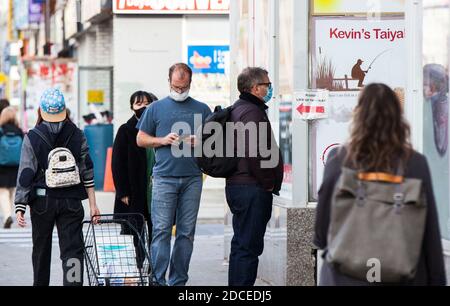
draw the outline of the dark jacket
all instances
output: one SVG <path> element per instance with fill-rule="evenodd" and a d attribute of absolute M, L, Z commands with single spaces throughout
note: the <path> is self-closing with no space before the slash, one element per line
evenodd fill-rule
<path fill-rule="evenodd" d="M 47 193 L 50 197 L 55 198 L 63 199 L 67 198 L 79 200 L 84 200 L 88 198 L 85 185 L 81 183 L 75 186 L 64 188 L 57 188 L 53 189 L 47 187 L 45 179 L 45 171 L 48 167 L 48 156 L 53 149 L 60 147 L 65 147 L 70 150 L 77 164 L 81 164 L 82 152 L 83 132 L 79 129 L 71 121 L 66 121 L 57 135 L 51 131 L 46 124 L 41 124 L 36 127 L 27 134 L 39 165 L 39 171 L 35 174 L 34 187 L 35 188 L 47 189 Z M 38 130 L 51 142 L 52 148 L 38 135 L 33 131 Z M 87 163 L 89 168 L 93 169 L 93 163 L 89 156 L 88 157 Z"/>
<path fill-rule="evenodd" d="M 17 166 L 0 166 L 0 188 L 15 188 L 16 186 L 17 176 L 19 167 Z M 17 135 L 19 135 L 23 137 L 23 133 L 21 129 L 13 124 L 5 124 L 5 125 L 1 127 L 4 133 L 13 133 Z"/>
<path fill-rule="evenodd" d="M 232 185 L 241 184 L 245 185 L 250 184 L 257 184 L 266 190 L 273 189 L 273 193 L 278 195 L 282 185 L 284 170 L 284 165 L 281 152 L 275 140 L 269 119 L 266 112 L 268 108 L 259 98 L 250 94 L 246 93 L 241 95 L 239 100 L 235 103 L 235 107 L 231 115 L 231 121 L 235 123 L 241 122 L 245 125 L 249 123 L 256 123 L 257 128 L 258 150 L 258 157 L 251 157 L 249 149 L 249 134 L 245 138 L 245 158 L 240 159 L 236 173 L 227 179 L 227 184 Z M 260 162 L 270 160 L 271 157 L 263 158 L 259 149 L 259 143 L 261 139 L 259 123 L 267 123 L 267 132 L 266 130 L 268 149 L 272 152 L 276 152 L 278 159 L 275 167 L 262 167 Z M 235 137 L 235 153 L 237 149 L 237 144 L 241 142 L 243 135 Z"/>
<path fill-rule="evenodd" d="M 418 153 L 414 152 L 407 164 L 405 172 L 405 177 L 410 178 L 414 178 L 422 180 L 426 195 L 428 208 L 424 235 L 421 254 L 415 279 L 410 283 L 403 285 L 446 285 L 446 279 L 442 245 L 437 212 L 430 173 L 427 161 L 425 157 Z M 319 200 L 317 210 L 315 229 L 314 244 L 322 250 L 326 250 L 332 197 L 335 186 L 341 174 L 341 171 L 346 154 L 345 150 L 335 150 L 330 153 L 329 159 L 325 168 L 323 183 L 319 191 Z M 330 286 L 361 286 L 368 285 L 368 283 L 350 278 L 339 273 L 328 264 L 325 261 L 321 273 L 321 285 Z"/>
<path fill-rule="evenodd" d="M 62 122 L 56 123 L 43 122 L 35 128 L 40 130 L 46 136 L 53 146 L 57 147 L 64 146 L 71 135 L 70 141 L 67 146 L 71 151 L 79 168 L 81 184 L 73 187 L 58 189 L 51 189 L 46 186 L 44 176 L 44 169 L 46 169 L 48 160 L 48 154 L 51 149 L 35 132 L 30 131 L 24 138 L 22 147 L 15 199 L 16 212 L 20 211 L 26 213 L 26 206 L 31 204 L 36 198 L 36 188 L 46 189 L 47 196 L 54 198 L 66 198 L 79 200 L 83 200 L 87 198 L 86 188 L 95 188 L 93 163 L 89 153 L 89 148 L 84 133 L 71 122 L 67 120 Z"/>
<path fill-rule="evenodd" d="M 112 166 L 113 178 L 116 191 L 116 197 L 114 211 L 115 214 L 138 213 L 144 215 L 147 220 L 149 216 L 148 209 L 148 201 L 147 197 L 148 181 L 147 172 L 148 170 L 146 150 L 137 146 L 137 138 L 138 130 L 136 127 L 138 120 L 134 115 L 126 124 L 122 125 L 119 129 L 114 143 L 112 161 Z M 125 197 L 129 197 L 130 204 L 128 207 L 120 200 Z"/>

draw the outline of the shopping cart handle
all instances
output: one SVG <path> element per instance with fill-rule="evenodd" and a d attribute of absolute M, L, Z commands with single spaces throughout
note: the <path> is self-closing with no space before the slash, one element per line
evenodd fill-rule
<path fill-rule="evenodd" d="M 93 219 L 96 217 L 100 217 L 100 218 L 97 223 L 97 225 L 106 224 L 110 224 L 125 223 L 129 221 L 125 219 L 101 219 L 102 216 L 94 216 L 92 220 L 89 222 L 93 223 Z"/>
<path fill-rule="evenodd" d="M 127 220 L 121 219 L 107 220 L 103 220 L 99 219 L 97 224 L 114 224 L 127 222 Z"/>

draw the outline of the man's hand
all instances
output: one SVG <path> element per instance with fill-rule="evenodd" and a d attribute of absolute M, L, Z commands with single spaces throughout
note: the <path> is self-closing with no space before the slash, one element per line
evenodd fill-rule
<path fill-rule="evenodd" d="M 198 141 L 196 136 L 194 135 L 187 137 L 185 140 L 186 143 L 192 147 L 195 147 L 199 145 L 199 141 Z"/>
<path fill-rule="evenodd" d="M 178 145 L 179 143 L 179 137 L 176 133 L 172 133 L 161 139 L 161 145 L 164 146 Z"/>
<path fill-rule="evenodd" d="M 16 213 L 16 218 L 17 222 L 20 227 L 24 228 L 28 225 L 27 224 L 25 220 L 24 213 L 20 211 Z"/>

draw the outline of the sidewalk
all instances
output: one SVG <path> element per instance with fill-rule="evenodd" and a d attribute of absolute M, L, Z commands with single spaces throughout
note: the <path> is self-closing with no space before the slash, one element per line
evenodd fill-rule
<path fill-rule="evenodd" d="M 223 229 L 223 225 L 215 224 L 200 224 L 197 229 L 197 234 L 194 246 L 194 250 L 190 267 L 190 280 L 187 286 L 227 286 L 228 264 L 224 262 L 223 255 L 224 246 Z M 0 286 L 28 286 L 32 285 L 32 273 L 31 254 L 32 250 L 31 239 L 31 228 L 20 229 L 16 228 L 10 231 L 0 230 L 0 247 L 2 251 L 0 253 Z M 62 283 L 62 270 L 61 263 L 59 259 L 59 248 L 57 242 L 57 237 L 55 232 L 52 254 L 51 286 L 60 286 Z M 265 282 L 257 281 L 257 286 L 267 286 Z M 85 285 L 88 285 L 88 280 L 85 278 Z"/>
<path fill-rule="evenodd" d="M 225 199 L 224 190 L 219 188 L 204 189 L 201 205 L 193 254 L 190 267 L 190 277 L 189 286 L 227 286 L 228 265 L 224 260 L 224 229 Z M 31 228 L 19 229 L 15 223 L 12 230 L 6 230 L 0 229 L 0 286 L 10 285 L 25 286 L 32 286 L 32 272 L 31 255 L 32 251 Z M 56 230 L 53 239 L 51 285 L 57 286 L 62 284 L 62 269 L 59 257 L 59 250 Z M 112 214 L 114 203 L 114 193 L 97 192 L 97 201 L 102 214 Z M 89 216 L 88 205 L 85 203 L 86 220 Z M 262 286 L 268 285 L 258 280 L 257 285 Z M 85 285 L 89 284 L 85 279 Z"/>

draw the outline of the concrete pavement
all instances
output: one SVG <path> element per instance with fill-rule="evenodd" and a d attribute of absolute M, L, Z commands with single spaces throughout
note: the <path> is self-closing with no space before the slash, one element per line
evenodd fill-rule
<path fill-rule="evenodd" d="M 227 286 L 228 264 L 224 261 L 223 254 L 224 246 L 223 229 L 223 225 L 217 224 L 199 224 L 197 230 L 197 234 L 194 246 L 194 250 L 190 267 L 190 277 L 189 286 Z M 14 229 L 9 231 L 0 230 L 0 286 L 31 286 L 33 281 L 31 259 L 32 246 L 31 241 L 31 229 Z M 52 253 L 51 282 L 51 286 L 60 286 L 62 283 L 62 270 L 56 233 L 55 232 Z M 268 284 L 258 280 L 257 285 L 261 286 L 265 286 Z M 85 285 L 87 285 L 87 279 L 85 279 Z"/>
<path fill-rule="evenodd" d="M 208 188 L 204 190 L 200 210 L 193 256 L 191 261 L 189 286 L 227 286 L 228 263 L 224 261 L 224 230 L 225 200 L 224 189 L 217 185 L 216 188 Z M 10 285 L 27 286 L 32 285 L 32 272 L 31 255 L 32 249 L 31 228 L 20 229 L 15 224 L 12 230 L 6 230 L 0 229 L 0 286 Z M 62 269 L 59 257 L 59 250 L 57 234 L 55 229 L 53 239 L 51 285 L 57 286 L 62 284 Z M 97 192 L 97 201 L 102 214 L 109 214 L 113 212 L 114 194 L 110 193 Z M 88 204 L 84 203 L 86 219 L 89 215 Z M 258 281 L 257 285 L 266 286 L 265 282 Z"/>

